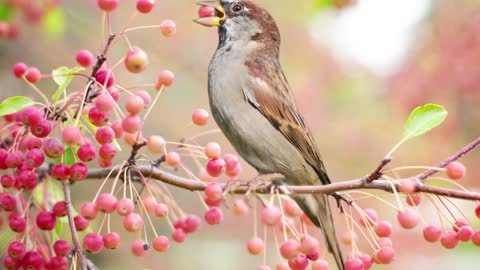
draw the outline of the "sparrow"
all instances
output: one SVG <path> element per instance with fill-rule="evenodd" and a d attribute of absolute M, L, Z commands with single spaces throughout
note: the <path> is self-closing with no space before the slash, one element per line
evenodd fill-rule
<path fill-rule="evenodd" d="M 325 167 L 311 133 L 297 107 L 290 87 L 279 62 L 280 42 L 279 30 L 272 16 L 264 9 L 249 0 L 222 0 L 218 1 L 206 1 L 197 3 L 215 8 L 215 15 L 196 19 L 194 21 L 205 26 L 218 26 L 219 44 L 208 67 L 208 89 L 210 108 L 216 123 L 241 157 L 262 174 L 281 173 L 284 177 L 284 183 L 290 185 L 325 185 L 330 183 Z M 292 194 L 291 196 L 313 223 L 322 230 L 329 250 L 333 255 L 339 269 L 344 270 L 344 265 L 336 234 L 328 198 L 326 194 Z"/>

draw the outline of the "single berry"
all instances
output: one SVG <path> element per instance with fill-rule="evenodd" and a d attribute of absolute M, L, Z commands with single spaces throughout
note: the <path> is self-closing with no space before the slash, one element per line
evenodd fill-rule
<path fill-rule="evenodd" d="M 135 115 L 139 113 L 144 110 L 145 106 L 145 103 L 143 98 L 137 95 L 131 95 L 129 96 L 128 96 L 125 107 L 126 107 L 126 109 L 130 114 Z"/>
<path fill-rule="evenodd" d="M 274 226 L 280 223 L 282 217 L 280 209 L 276 206 L 268 206 L 264 208 L 263 208 L 261 212 L 261 220 L 263 224 L 270 226 Z"/>
<path fill-rule="evenodd" d="M 124 63 L 127 70 L 133 73 L 139 73 L 145 70 L 149 63 L 148 55 L 141 48 L 134 46 L 128 50 L 127 54 L 125 57 Z"/>
<path fill-rule="evenodd" d="M 282 257 L 288 260 L 296 257 L 300 252 L 300 244 L 297 240 L 293 239 L 290 239 L 286 241 L 280 246 L 280 253 Z"/>
<path fill-rule="evenodd" d="M 221 223 L 223 219 L 223 213 L 219 208 L 215 207 L 212 207 L 205 213 L 204 218 L 207 224 L 211 225 L 215 225 Z"/>
<path fill-rule="evenodd" d="M 220 175 L 223 171 L 225 167 L 225 161 L 221 158 L 213 158 L 207 163 L 206 168 L 207 171 L 211 176 L 216 177 Z"/>
<path fill-rule="evenodd" d="M 254 237 L 247 242 L 247 249 L 249 253 L 253 255 L 257 255 L 264 251 L 264 242 L 261 238 L 255 237 Z"/>
<path fill-rule="evenodd" d="M 171 20 L 166 20 L 160 23 L 160 29 L 162 33 L 165 37 L 170 37 L 174 35 L 176 31 L 176 23 Z"/>
<path fill-rule="evenodd" d="M 28 251 L 25 255 L 22 261 L 22 266 L 24 270 L 40 270 L 44 269 L 45 265 L 45 261 L 41 255 L 38 252 L 34 251 Z"/>
<path fill-rule="evenodd" d="M 374 227 L 374 229 L 375 233 L 380 237 L 388 237 L 391 235 L 392 231 L 392 225 L 389 221 L 383 220 L 376 223 L 378 224 Z"/>
<path fill-rule="evenodd" d="M 329 268 L 329 263 L 325 260 L 317 260 L 312 263 L 312 270 L 328 270 Z"/>
<path fill-rule="evenodd" d="M 64 257 L 69 256 L 69 255 L 71 251 L 71 245 L 68 241 L 59 239 L 61 240 L 58 240 L 54 243 L 53 248 L 56 255 L 57 256 L 62 256 Z"/>
<path fill-rule="evenodd" d="M 466 169 L 464 165 L 461 163 L 457 161 L 450 163 L 446 168 L 446 173 L 448 177 L 454 180 L 458 180 L 464 177 L 466 173 Z"/>
<path fill-rule="evenodd" d="M 392 247 L 384 246 L 386 247 L 382 247 L 374 252 L 374 261 L 380 264 L 390 264 L 395 258 L 395 252 Z"/>
<path fill-rule="evenodd" d="M 164 252 L 168 250 L 170 246 L 170 244 L 168 238 L 164 236 L 160 236 L 158 237 L 153 239 L 152 244 L 153 248 L 157 251 L 160 252 Z"/>
<path fill-rule="evenodd" d="M 215 8 L 208 6 L 200 6 L 200 8 L 198 10 L 198 14 L 200 18 L 208 17 L 212 17 L 215 16 L 216 12 Z"/>
<path fill-rule="evenodd" d="M 53 165 L 51 171 L 51 176 L 56 179 L 62 181 L 64 181 L 68 179 L 70 175 L 70 170 L 69 166 L 64 163 L 60 163 Z"/>
<path fill-rule="evenodd" d="M 49 231 L 54 229 L 56 225 L 56 217 L 54 213 L 49 211 L 43 211 L 38 213 L 36 219 L 36 226 L 42 230 L 47 230 Z"/>
<path fill-rule="evenodd" d="M 141 127 L 142 123 L 142 121 L 139 116 L 131 114 L 130 114 L 123 119 L 122 123 L 122 127 L 125 132 L 131 133 L 135 133 L 139 131 Z"/>
<path fill-rule="evenodd" d="M 14 64 L 13 69 L 13 74 L 16 76 L 14 77 L 20 78 L 24 76 L 28 68 L 29 67 L 25 64 L 21 62 L 17 62 L 19 63 Z"/>
<path fill-rule="evenodd" d="M 85 179 L 87 177 L 88 173 L 88 169 L 86 165 L 82 163 L 74 163 L 70 168 L 70 179 L 74 181 L 81 181 Z"/>
<path fill-rule="evenodd" d="M 114 232 L 110 232 L 103 235 L 104 247 L 107 249 L 115 249 L 119 247 L 120 243 L 120 236 L 118 233 Z"/>
<path fill-rule="evenodd" d="M 400 225 L 404 228 L 409 229 L 416 227 L 420 220 L 420 216 L 419 216 L 418 212 L 410 208 L 406 208 L 403 210 L 398 212 L 397 217 L 398 220 Z"/>
<path fill-rule="evenodd" d="M 124 216 L 125 216 L 133 212 L 135 207 L 135 206 L 132 200 L 128 198 L 124 198 L 120 200 L 119 200 L 116 206 L 116 210 L 119 215 Z"/>
<path fill-rule="evenodd" d="M 453 231 L 448 231 L 441 237 L 440 241 L 442 245 L 443 246 L 447 249 L 453 249 L 458 245 L 459 241 L 457 238 L 457 233 Z"/>
<path fill-rule="evenodd" d="M 207 185 L 204 192 L 206 197 L 210 199 L 211 200 L 217 200 L 221 198 L 223 193 L 223 189 L 222 188 L 219 184 L 215 183 L 209 183 L 211 184 Z"/>
<path fill-rule="evenodd" d="M 26 252 L 26 248 L 24 244 L 22 242 L 18 241 L 12 241 L 8 246 L 7 253 L 8 251 L 8 255 L 14 259 L 18 260 L 22 260 Z"/>
<path fill-rule="evenodd" d="M 429 242 L 433 242 L 432 243 L 437 241 L 441 238 L 443 233 L 440 227 L 439 227 L 435 225 L 428 225 L 428 226 L 424 228 L 423 233 L 424 239 Z"/>
<path fill-rule="evenodd" d="M 137 0 L 137 2 L 136 7 L 138 11 L 145 14 L 150 12 L 153 8 L 155 4 L 155 0 Z"/>
<path fill-rule="evenodd" d="M 64 145 L 60 141 L 55 138 L 49 138 L 47 139 L 46 139 L 43 145 L 43 151 L 47 157 L 52 158 L 52 159 L 59 158 L 63 155 L 64 151 Z"/>
<path fill-rule="evenodd" d="M 209 117 L 209 113 L 206 110 L 202 109 L 196 109 L 192 114 L 192 121 L 195 125 L 200 126 L 204 126 L 208 124 Z"/>
<path fill-rule="evenodd" d="M 363 209 L 365 215 L 361 215 L 363 216 L 359 218 L 359 223 L 366 228 L 368 223 L 368 226 L 374 226 L 377 221 L 378 221 L 378 217 L 376 212 L 375 210 L 371 208 L 366 208 L 368 209 Z"/>
<path fill-rule="evenodd" d="M 151 153 L 156 154 L 163 152 L 164 148 L 166 143 L 162 136 L 154 135 L 147 140 L 147 148 Z"/>
<path fill-rule="evenodd" d="M 181 162 L 181 158 L 179 154 L 176 152 L 170 152 L 166 154 L 165 159 L 166 163 L 171 166 L 176 166 Z"/>
<path fill-rule="evenodd" d="M 74 218 L 74 222 L 76 230 L 79 231 L 83 231 L 88 228 L 89 224 L 89 221 L 83 217 L 81 216 L 75 216 Z"/>
<path fill-rule="evenodd" d="M 221 152 L 221 148 L 219 144 L 215 142 L 211 142 L 207 144 L 204 151 L 205 151 L 205 155 L 210 159 L 217 158 L 219 157 Z"/>
<path fill-rule="evenodd" d="M 345 266 L 345 270 L 364 270 L 364 266 L 363 261 L 358 258 L 352 258 L 354 259 L 349 259 L 345 261 L 344 266 Z"/>
<path fill-rule="evenodd" d="M 131 213 L 124 217 L 123 221 L 123 225 L 126 230 L 130 232 L 136 232 L 141 230 L 143 226 L 143 219 L 139 214 L 135 213 Z"/>
<path fill-rule="evenodd" d="M 86 143 L 81 145 L 80 146 L 77 151 L 77 154 L 80 160 L 84 162 L 88 162 L 96 158 L 96 149 L 94 145 L 90 143 Z"/>
<path fill-rule="evenodd" d="M 96 80 L 99 84 L 103 85 L 108 88 L 114 85 L 114 75 L 112 71 L 108 69 L 101 69 L 99 70 L 98 70 L 95 76 Z M 114 1 L 118 2 L 118 0 L 103 0 L 103 1 L 110 1 Z M 97 1 L 102 1 L 100 0 Z"/>
<path fill-rule="evenodd" d="M 40 82 L 41 77 L 41 73 L 39 69 L 35 67 L 31 67 L 27 69 L 25 73 L 25 79 L 29 82 L 33 84 L 36 84 L 39 80 Z"/>
<path fill-rule="evenodd" d="M 154 209 L 154 214 L 158 217 L 162 218 L 167 216 L 169 212 L 168 206 L 166 204 L 160 203 L 156 205 Z"/>
<path fill-rule="evenodd" d="M 147 254 L 150 247 L 149 244 L 142 240 L 134 240 L 132 244 L 131 245 L 131 249 L 132 253 L 136 256 L 144 256 Z"/>
<path fill-rule="evenodd" d="M 88 67 L 94 64 L 95 60 L 94 56 L 93 55 L 90 51 L 86 50 L 80 50 L 76 55 L 76 60 L 79 65 L 83 67 Z"/>
<path fill-rule="evenodd" d="M 99 195 L 95 203 L 98 210 L 102 212 L 107 214 L 111 213 L 116 210 L 117 205 L 118 201 L 116 197 L 113 194 L 109 193 L 104 193 Z"/>
<path fill-rule="evenodd" d="M 110 12 L 117 8 L 119 1 L 120 0 L 97 0 L 98 7 L 103 11 L 108 12 Z"/>
<path fill-rule="evenodd" d="M 52 211 L 55 215 L 55 216 L 59 217 L 63 217 L 67 215 L 67 211 L 66 202 L 64 201 L 59 201 L 55 203 L 52 209 Z"/>
<path fill-rule="evenodd" d="M 249 209 L 247 203 L 242 199 L 236 199 L 231 209 L 232 209 L 232 213 L 237 216 L 244 216 L 248 213 Z"/>
<path fill-rule="evenodd" d="M 104 246 L 104 242 L 102 236 L 99 235 L 95 233 L 89 233 L 84 237 L 83 242 L 83 246 L 85 250 L 89 253 L 93 254 L 97 254 L 102 250 Z"/>
<path fill-rule="evenodd" d="M 308 267 L 309 261 L 305 254 L 300 254 L 295 257 L 295 258 L 288 260 L 288 262 L 290 269 L 295 270 L 304 270 Z"/>
<path fill-rule="evenodd" d="M 184 230 L 180 228 L 176 228 L 173 232 L 172 234 L 172 238 L 175 242 L 179 243 L 183 243 L 186 239 L 187 238 L 187 234 Z"/>

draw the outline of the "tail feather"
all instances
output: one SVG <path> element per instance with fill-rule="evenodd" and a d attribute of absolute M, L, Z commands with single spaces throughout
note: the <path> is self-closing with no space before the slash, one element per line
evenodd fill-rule
<path fill-rule="evenodd" d="M 334 223 L 327 195 L 319 194 L 312 195 L 294 195 L 292 196 L 297 203 L 313 223 L 322 230 L 329 252 L 333 255 L 337 264 L 339 270 L 345 270 L 344 265 L 343 259 L 339 244 L 336 236 Z"/>

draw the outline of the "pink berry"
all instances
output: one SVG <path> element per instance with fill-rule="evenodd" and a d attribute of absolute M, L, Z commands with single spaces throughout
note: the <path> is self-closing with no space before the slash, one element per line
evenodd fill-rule
<path fill-rule="evenodd" d="M 83 67 L 88 67 L 94 64 L 95 59 L 93 55 L 90 51 L 86 50 L 80 50 L 76 55 L 76 60 L 79 65 Z"/>
<path fill-rule="evenodd" d="M 21 62 L 17 62 L 19 63 L 14 64 L 13 68 L 13 72 L 15 76 L 15 77 L 20 78 L 24 76 L 28 68 L 29 67 L 25 64 Z"/>
<path fill-rule="evenodd" d="M 169 239 L 167 237 L 163 236 L 159 236 L 159 237 L 153 239 L 152 244 L 153 248 L 157 251 L 159 252 L 163 252 L 167 251 L 170 247 Z"/>
<path fill-rule="evenodd" d="M 169 212 L 168 206 L 162 203 L 160 203 L 156 205 L 154 209 L 154 214 L 158 217 L 162 218 L 167 216 Z"/>
<path fill-rule="evenodd" d="M 264 242 L 261 238 L 255 237 L 253 238 L 251 238 L 247 243 L 247 249 L 249 253 L 253 255 L 257 255 L 264 251 Z"/>
<path fill-rule="evenodd" d="M 108 143 L 106 143 L 101 146 L 99 150 L 99 154 L 100 158 L 108 162 L 109 165 L 103 167 L 107 167 L 111 165 L 111 163 L 110 161 L 114 158 L 117 153 L 116 149 L 112 144 Z"/>
<path fill-rule="evenodd" d="M 170 37 L 174 35 L 176 31 L 176 23 L 171 20 L 166 20 L 160 23 L 160 29 L 162 33 L 165 37 Z"/>
<path fill-rule="evenodd" d="M 124 61 L 126 69 L 133 73 L 139 73 L 145 70 L 148 65 L 149 61 L 148 56 L 141 48 L 134 46 L 128 50 L 127 54 Z"/>
<path fill-rule="evenodd" d="M 8 154 L 5 160 L 5 164 L 6 164 L 8 168 L 15 168 L 21 163 L 22 159 L 20 153 L 16 152 L 12 152 Z"/>
<path fill-rule="evenodd" d="M 175 242 L 179 243 L 183 243 L 186 239 L 187 238 L 187 234 L 184 230 L 180 228 L 176 228 L 173 232 L 172 234 L 172 238 Z"/>
<path fill-rule="evenodd" d="M 47 139 L 46 139 L 43 145 L 43 151 L 47 157 L 52 158 L 52 159 L 59 158 L 63 155 L 64 151 L 64 145 L 60 141 L 55 138 L 49 138 Z"/>
<path fill-rule="evenodd" d="M 219 144 L 215 142 L 211 142 L 207 144 L 204 151 L 205 151 L 206 156 L 210 159 L 217 158 L 219 157 L 221 152 L 221 148 Z"/>
<path fill-rule="evenodd" d="M 152 196 L 148 196 L 144 198 L 143 197 L 142 201 L 145 208 L 147 212 L 151 213 L 154 212 L 155 206 L 156 208 L 157 203 L 156 199 Z"/>
<path fill-rule="evenodd" d="M 6 211 L 7 212 L 11 212 L 15 210 L 17 206 L 17 199 L 13 195 L 6 193 L 0 193 L 0 209 L 2 209 Z"/>
<path fill-rule="evenodd" d="M 117 8 L 119 1 L 120 0 L 97 0 L 98 7 L 102 10 L 106 12 L 110 12 Z"/>
<path fill-rule="evenodd" d="M 115 134 L 112 128 L 108 126 L 104 126 L 104 127 L 99 128 L 96 133 L 95 136 L 96 139 L 99 144 L 104 144 L 109 143 L 113 141 L 115 137 Z"/>
<path fill-rule="evenodd" d="M 458 232 L 462 226 L 469 226 L 469 223 L 464 219 L 457 219 L 452 227 L 455 232 Z"/>
<path fill-rule="evenodd" d="M 122 120 L 116 120 L 111 124 L 111 128 L 113 129 L 115 134 L 115 138 L 120 138 L 122 136 L 123 132 L 122 124 Z"/>
<path fill-rule="evenodd" d="M 44 269 L 45 265 L 45 261 L 43 258 L 38 252 L 34 251 L 28 251 L 25 255 L 22 261 L 22 265 L 23 269 L 32 270 L 40 270 Z"/>
<path fill-rule="evenodd" d="M 70 145 L 77 145 L 81 143 L 82 137 L 82 133 L 80 129 L 78 127 L 74 126 L 66 126 L 62 131 L 62 139 L 65 144 Z"/>
<path fill-rule="evenodd" d="M 205 196 L 204 201 L 207 205 L 207 206 L 212 207 L 219 207 L 221 206 L 223 202 L 223 198 L 216 200 L 210 200 L 210 199 L 206 197 Z"/>
<path fill-rule="evenodd" d="M 400 180 L 399 185 L 399 191 L 404 193 L 409 194 L 416 191 L 417 179 L 415 178 L 407 178 L 409 179 L 404 179 Z"/>
<path fill-rule="evenodd" d="M 81 145 L 80 146 L 77 151 L 77 154 L 80 160 L 84 162 L 88 162 L 96 158 L 96 149 L 94 145 L 90 143 L 86 143 Z"/>
<path fill-rule="evenodd" d="M 68 241 L 60 239 L 61 240 L 58 240 L 54 243 L 53 248 L 56 255 L 57 256 L 61 256 L 65 257 L 69 255 L 71 251 L 71 245 Z"/>
<path fill-rule="evenodd" d="M 7 251 L 9 256 L 17 260 L 22 260 L 26 252 L 26 248 L 24 244 L 22 242 L 16 241 L 12 241 L 8 246 L 8 247 Z"/>
<path fill-rule="evenodd" d="M 35 137 L 32 137 L 28 139 L 26 143 L 27 144 L 27 148 L 28 150 L 37 149 L 41 149 L 43 145 L 43 140 L 39 138 Z"/>
<path fill-rule="evenodd" d="M 80 209 L 80 215 L 86 219 L 88 220 L 92 220 L 96 218 L 98 214 L 98 209 L 96 205 L 94 203 L 90 202 L 87 202 L 83 204 Z"/>
<path fill-rule="evenodd" d="M 88 228 L 89 224 L 89 221 L 83 217 L 81 216 L 75 216 L 74 219 L 75 227 L 77 231 L 83 231 Z"/>
<path fill-rule="evenodd" d="M 257 270 L 271 270 L 271 268 L 267 265 L 262 265 L 258 267 Z"/>
<path fill-rule="evenodd" d="M 141 230 L 143 226 L 143 219 L 139 214 L 135 213 L 131 213 L 124 217 L 123 221 L 123 225 L 126 230 L 130 232 L 136 232 Z"/>
<path fill-rule="evenodd" d="M 176 152 L 170 152 L 164 157 L 166 158 L 165 160 L 168 165 L 172 166 L 176 166 L 180 163 L 181 159 L 179 154 Z"/>
<path fill-rule="evenodd" d="M 328 270 L 329 268 L 329 263 L 325 260 L 317 260 L 312 263 L 312 270 Z"/>
<path fill-rule="evenodd" d="M 204 194 L 205 192 L 206 197 L 212 200 L 217 200 L 221 198 L 223 193 L 223 189 L 222 188 L 219 184 L 215 183 L 210 183 L 205 189 Z"/>
<path fill-rule="evenodd" d="M 370 255 L 366 254 L 361 254 L 358 258 L 363 262 L 364 266 L 364 270 L 369 270 L 372 266 L 374 262 L 374 260 Z"/>
<path fill-rule="evenodd" d="M 136 95 L 142 98 L 144 102 L 144 108 L 146 108 L 151 104 L 152 100 L 150 95 L 147 91 L 143 90 L 138 90 L 140 91 L 135 92 L 135 96 Z"/>
<path fill-rule="evenodd" d="M 357 258 L 353 258 L 345 261 L 345 270 L 364 270 L 364 266 L 363 261 Z"/>
<path fill-rule="evenodd" d="M 437 241 L 441 238 L 443 233 L 441 229 L 438 226 L 434 225 L 428 225 L 428 226 L 424 228 L 423 233 L 424 239 L 429 242 L 433 242 L 432 243 Z"/>
<path fill-rule="evenodd" d="M 295 258 L 300 252 L 300 245 L 298 241 L 293 239 L 290 239 L 286 241 L 280 246 L 280 253 L 282 257 L 288 260 L 289 259 Z"/>
<path fill-rule="evenodd" d="M 29 82 L 33 84 L 36 84 L 39 80 L 40 82 L 41 77 L 41 73 L 39 69 L 35 67 L 31 67 L 27 69 L 25 73 L 25 79 Z"/>
<path fill-rule="evenodd" d="M 59 217 L 63 217 L 67 215 L 67 209 L 66 202 L 64 201 L 59 201 L 55 203 L 52 209 L 52 211 L 55 215 L 55 216 Z"/>
<path fill-rule="evenodd" d="M 198 216 L 194 215 L 190 215 L 188 216 L 187 216 L 184 222 L 184 226 L 182 227 L 186 233 L 191 233 L 195 232 L 200 228 L 201 224 L 201 220 Z"/>
<path fill-rule="evenodd" d="M 463 242 L 467 242 L 470 241 L 474 233 L 474 231 L 471 226 L 465 225 L 467 226 L 462 226 L 458 232 L 457 233 L 457 239 Z"/>
<path fill-rule="evenodd" d="M 83 246 L 85 250 L 89 253 L 93 254 L 97 254 L 102 250 L 104 246 L 104 242 L 102 237 L 99 235 L 95 233 L 89 233 L 84 237 L 83 242 Z"/>
<path fill-rule="evenodd" d="M 395 258 L 395 250 L 394 252 L 393 248 L 389 247 L 385 246 L 387 247 L 382 247 L 374 252 L 374 261 L 380 264 L 390 264 Z"/>
<path fill-rule="evenodd" d="M 139 131 L 141 127 L 142 123 L 142 121 L 139 116 L 130 114 L 123 119 L 122 123 L 122 127 L 125 132 L 131 133 L 135 133 Z"/>
<path fill-rule="evenodd" d="M 204 218 L 207 224 L 211 225 L 215 225 L 221 223 L 223 219 L 223 213 L 219 208 L 215 207 L 212 207 L 205 213 Z"/>
<path fill-rule="evenodd" d="M 43 117 L 44 113 L 35 107 L 33 106 L 29 106 L 17 114 L 20 118 L 19 120 L 23 123 L 28 126 L 37 124 Z"/>
<path fill-rule="evenodd" d="M 381 237 L 378 241 L 378 245 L 381 247 L 387 246 L 392 247 L 393 245 L 392 240 L 390 238 L 386 237 Z"/>
<path fill-rule="evenodd" d="M 344 231 L 341 236 L 341 240 L 344 244 L 349 246 L 353 244 L 353 243 L 357 241 L 358 237 L 358 235 L 353 231 Z"/>
<path fill-rule="evenodd" d="M 192 114 L 192 121 L 195 125 L 200 126 L 204 126 L 208 124 L 209 117 L 209 113 L 206 110 L 202 109 L 196 109 Z"/>
<path fill-rule="evenodd" d="M 3 187 L 8 189 L 14 187 L 16 181 L 14 176 L 13 175 L 5 174 L 6 175 L 2 175 L 0 179 L 0 182 Z"/>
<path fill-rule="evenodd" d="M 11 230 L 15 232 L 20 233 L 24 232 L 26 228 L 26 221 L 24 217 L 17 215 L 19 214 L 14 214 L 9 216 L 9 226 Z"/>
<path fill-rule="evenodd" d="M 108 112 L 112 111 L 115 102 L 111 95 L 108 93 L 104 93 L 95 98 L 95 106 L 99 111 L 104 112 Z"/>
<path fill-rule="evenodd" d="M 168 87 L 172 85 L 175 79 L 175 77 L 174 73 L 169 70 L 161 70 L 157 78 L 157 80 L 155 88 L 158 90 L 159 90 L 163 87 Z"/>
<path fill-rule="evenodd" d="M 440 241 L 442 245 L 443 246 L 448 249 L 453 249 L 458 245 L 459 241 L 456 236 L 457 235 L 456 232 L 452 231 L 448 231 L 441 237 Z"/>
<path fill-rule="evenodd" d="M 391 235 L 392 231 L 392 225 L 389 221 L 383 220 L 376 223 L 378 224 L 374 227 L 374 229 L 375 233 L 380 237 L 388 237 Z"/>
<path fill-rule="evenodd" d="M 82 163 L 74 163 L 70 168 L 70 179 L 73 181 L 81 181 L 85 179 L 87 177 L 88 173 L 88 169 L 86 165 Z"/>
<path fill-rule="evenodd" d="M 458 180 L 464 177 L 466 173 L 466 171 L 465 166 L 461 163 L 457 161 L 450 163 L 446 168 L 446 172 L 448 177 L 454 180 Z"/>
<path fill-rule="evenodd" d="M 215 8 L 208 6 L 201 6 L 198 11 L 198 14 L 200 18 L 208 17 L 212 17 L 214 16 L 216 12 Z"/>
<path fill-rule="evenodd" d="M 116 232 L 111 232 L 103 235 L 104 247 L 107 249 L 115 249 L 119 247 L 121 239 L 118 233 Z"/>
<path fill-rule="evenodd" d="M 54 256 L 50 258 L 45 267 L 48 270 L 67 270 L 68 268 L 68 261 L 66 257 L 56 256 Z"/>
<path fill-rule="evenodd" d="M 311 254 L 319 251 L 319 242 L 315 237 L 308 235 L 303 235 L 300 241 L 300 251 L 304 254 Z"/>
<path fill-rule="evenodd" d="M 471 240 L 472 240 L 472 243 L 477 246 L 480 246 L 480 231 L 478 231 L 474 233 Z"/>
<path fill-rule="evenodd" d="M 276 264 L 276 268 L 274 269 L 279 270 L 290 270 L 290 268 L 287 262 L 281 262 Z M 312 269 L 315 270 L 324 270 L 322 269 Z M 329 269 L 324 269 L 327 270 Z"/>
<path fill-rule="evenodd" d="M 359 222 L 362 226 L 366 227 L 368 223 L 368 226 L 374 226 L 374 224 L 378 221 L 378 217 L 376 212 L 374 209 L 368 208 L 367 209 L 363 209 L 365 216 L 359 218 Z"/>
<path fill-rule="evenodd" d="M 150 249 L 149 244 L 142 240 L 134 240 L 132 244 L 131 245 L 131 249 L 132 253 L 136 256 L 144 256 L 148 253 L 149 247 Z"/>
<path fill-rule="evenodd" d="M 233 214 L 237 216 L 244 216 L 248 213 L 249 209 L 247 203 L 242 199 L 236 199 L 234 203 L 233 202 L 232 210 Z"/>
<path fill-rule="evenodd" d="M 153 0 L 137 0 L 137 2 L 136 7 L 138 11 L 145 14 L 150 12 L 153 8 L 155 4 L 155 1 Z"/>
<path fill-rule="evenodd" d="M 121 216 L 125 216 L 133 212 L 135 207 L 135 206 L 132 200 L 128 198 L 124 198 L 120 200 L 119 200 L 116 206 L 116 210 L 119 215 Z"/>
<path fill-rule="evenodd" d="M 397 220 L 398 218 L 399 223 L 403 228 L 410 229 L 416 227 L 420 220 L 420 217 L 418 213 L 414 210 L 410 208 L 406 208 L 402 211 L 399 211 L 397 215 Z"/>
<path fill-rule="evenodd" d="M 21 185 L 19 186 L 27 190 L 33 190 L 37 185 L 39 181 L 38 176 L 37 174 L 32 171 L 23 171 L 18 175 L 16 184 Z"/>
<path fill-rule="evenodd" d="M 150 152 L 156 154 L 163 152 L 164 148 L 166 143 L 162 136 L 154 135 L 147 140 L 147 147 Z"/>
<path fill-rule="evenodd" d="M 475 211 L 475 215 L 478 216 L 476 217 L 480 219 L 480 204 L 476 206 Z"/>
<path fill-rule="evenodd" d="M 214 158 L 208 161 L 206 168 L 207 172 L 212 176 L 215 177 L 219 176 L 223 171 L 225 167 L 225 161 L 221 158 Z"/>
<path fill-rule="evenodd" d="M 68 179 L 70 175 L 70 170 L 69 166 L 63 163 L 60 163 L 53 165 L 51 171 L 51 176 L 56 179 L 62 181 L 64 181 Z"/>
<path fill-rule="evenodd" d="M 113 194 L 109 193 L 102 193 L 104 194 L 100 194 L 96 201 L 96 205 L 98 210 L 105 213 L 112 213 L 116 209 L 118 201 L 116 197 Z"/>
<path fill-rule="evenodd" d="M 279 208 L 275 206 L 268 206 L 264 208 L 263 208 L 261 212 L 261 219 L 262 223 L 268 226 L 274 226 L 280 223 L 280 222 L 282 218 L 281 212 Z"/>
<path fill-rule="evenodd" d="M 110 113 L 108 112 L 101 111 L 96 107 L 94 107 L 90 109 L 88 113 L 88 117 L 91 123 L 96 126 L 99 127 L 105 126 L 108 122 L 110 117 Z"/>
<path fill-rule="evenodd" d="M 290 269 L 295 270 L 305 270 L 308 266 L 309 262 L 307 257 L 303 254 L 300 254 L 295 257 L 295 258 L 288 260 L 288 262 Z"/>
<path fill-rule="evenodd" d="M 114 75 L 112 71 L 108 69 L 100 69 L 96 74 L 95 76 L 96 80 L 99 84 L 103 85 L 108 88 L 114 85 Z M 117 0 L 103 0 L 105 1 L 119 1 Z M 103 1 L 102 0 L 98 0 L 101 1 Z"/>
<path fill-rule="evenodd" d="M 408 205 L 413 206 L 417 206 L 421 203 L 421 199 L 422 197 L 421 193 L 415 192 L 417 193 L 411 193 L 406 197 L 406 201 Z"/>
<path fill-rule="evenodd" d="M 43 211 L 39 213 L 38 212 L 36 219 L 36 226 L 42 230 L 47 230 L 49 231 L 54 229 L 56 225 L 56 217 L 54 213 L 49 211 Z"/>
<path fill-rule="evenodd" d="M 135 95 L 129 95 L 126 102 L 126 109 L 130 114 L 135 115 L 139 113 L 144 110 L 145 106 L 144 100 L 139 96 Z"/>

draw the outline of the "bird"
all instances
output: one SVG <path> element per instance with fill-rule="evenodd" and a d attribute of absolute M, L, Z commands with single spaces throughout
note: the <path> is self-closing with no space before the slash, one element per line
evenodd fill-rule
<path fill-rule="evenodd" d="M 216 123 L 240 156 L 261 174 L 281 174 L 284 178 L 283 183 L 290 185 L 325 185 L 331 183 L 313 136 L 300 113 L 289 84 L 279 61 L 280 47 L 280 33 L 275 21 L 268 11 L 249 0 L 219 0 L 198 2 L 197 4 L 214 8 L 216 12 L 212 16 L 197 18 L 195 22 L 205 26 L 218 27 L 219 42 L 208 68 L 208 93 L 211 112 Z M 292 194 L 291 196 L 313 223 L 322 230 L 329 251 L 333 256 L 339 269 L 344 270 L 343 258 L 336 234 L 327 194 Z"/>

